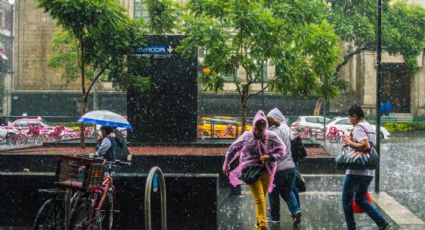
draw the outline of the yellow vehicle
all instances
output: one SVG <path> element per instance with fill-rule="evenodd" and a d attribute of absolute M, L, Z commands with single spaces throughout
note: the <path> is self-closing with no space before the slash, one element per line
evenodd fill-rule
<path fill-rule="evenodd" d="M 241 135 L 242 131 L 241 123 L 235 119 L 231 117 L 226 117 L 202 117 L 198 124 L 198 138 L 236 138 Z M 251 130 L 253 126 L 249 125 L 246 125 L 246 131 Z"/>

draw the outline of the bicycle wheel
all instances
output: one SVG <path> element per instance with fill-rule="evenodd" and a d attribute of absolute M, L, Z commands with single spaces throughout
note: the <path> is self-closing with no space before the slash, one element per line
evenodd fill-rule
<path fill-rule="evenodd" d="M 27 137 L 23 134 L 18 134 L 16 138 L 16 145 L 23 145 L 27 143 Z"/>
<path fill-rule="evenodd" d="M 104 230 L 111 230 L 113 225 L 113 197 L 111 193 L 107 195 L 103 204 L 100 211 L 96 211 L 95 208 L 100 201 L 101 193 L 95 193 L 97 194 L 92 194 L 90 198 L 81 198 L 77 203 L 71 215 L 71 229 L 84 230 L 89 229 Z"/>
<path fill-rule="evenodd" d="M 100 211 L 97 211 L 95 215 L 97 229 L 101 230 L 105 229 L 106 230 L 111 230 L 113 225 L 113 215 L 114 211 L 113 206 L 113 197 L 112 193 L 108 193 L 102 206 Z M 100 200 L 100 194 L 98 197 L 99 197 Z"/>
<path fill-rule="evenodd" d="M 18 136 L 14 133 L 7 133 L 6 138 L 6 140 L 7 144 L 12 145 L 16 145 L 17 137 Z"/>
<path fill-rule="evenodd" d="M 33 225 L 34 230 L 59 229 L 63 229 L 65 228 L 63 208 L 60 201 L 54 199 L 50 199 L 43 203 L 37 214 L 34 223 L 34 227 Z"/>
<path fill-rule="evenodd" d="M 34 139 L 34 143 L 37 145 L 41 145 L 46 142 L 48 142 L 48 137 L 46 135 L 42 134 L 43 135 L 37 135 Z"/>
<path fill-rule="evenodd" d="M 59 140 L 70 140 L 74 138 L 69 134 L 64 134 L 63 136 L 59 137 Z"/>
<path fill-rule="evenodd" d="M 82 198 L 77 201 L 76 202 L 75 207 L 71 210 L 70 229 L 81 230 L 89 229 L 90 225 L 91 227 L 90 220 L 90 215 L 92 207 L 91 208 L 91 203 L 90 199 L 84 198 Z"/>

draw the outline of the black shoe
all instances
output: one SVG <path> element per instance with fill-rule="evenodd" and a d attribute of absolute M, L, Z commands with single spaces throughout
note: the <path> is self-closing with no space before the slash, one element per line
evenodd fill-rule
<path fill-rule="evenodd" d="M 301 212 L 297 212 L 294 216 L 293 214 L 293 225 L 297 225 L 301 223 L 301 218 L 302 214 Z"/>
<path fill-rule="evenodd" d="M 384 224 L 380 226 L 379 225 L 379 230 L 384 230 L 389 229 L 390 225 L 388 222 Z"/>

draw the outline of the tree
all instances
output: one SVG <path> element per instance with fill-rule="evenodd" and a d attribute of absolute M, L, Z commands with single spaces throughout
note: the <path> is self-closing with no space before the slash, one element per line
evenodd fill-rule
<path fill-rule="evenodd" d="M 202 63 L 204 67 L 199 80 L 206 90 L 216 91 L 223 88 L 224 82 L 223 76 L 231 76 L 237 92 L 241 98 L 240 110 L 242 119 L 242 126 L 245 130 L 247 103 L 250 97 L 256 95 L 269 88 L 285 95 L 297 95 L 308 96 L 314 93 L 333 95 L 336 90 L 334 86 L 325 83 L 333 76 L 334 66 L 338 59 L 337 53 L 338 49 L 337 44 L 338 38 L 333 31 L 335 29 L 325 19 L 327 7 L 321 0 L 304 0 L 300 1 L 286 0 L 262 0 L 258 1 L 240 0 L 193 0 L 187 3 L 187 13 L 183 19 L 183 30 L 187 35 L 178 50 L 184 55 L 188 55 L 201 48 L 206 52 Z M 263 66 L 269 62 L 273 63 L 276 67 L 276 74 L 274 78 L 266 81 L 263 88 L 255 93 L 252 86 L 261 81 Z M 245 74 L 238 76 L 238 69 L 242 69 Z"/>
<path fill-rule="evenodd" d="M 138 80 L 126 67 L 127 60 L 126 56 L 142 44 L 144 31 L 142 21 L 135 21 L 128 18 L 124 9 L 114 0 L 38 0 L 39 7 L 43 8 L 57 23 L 63 30 L 58 39 L 64 41 L 57 48 L 69 53 L 71 55 L 54 57 L 49 64 L 60 66 L 64 71 L 64 76 L 67 76 L 69 80 L 76 79 L 81 80 L 82 100 L 81 114 L 85 114 L 88 109 L 88 97 L 95 83 L 103 74 L 107 73 L 108 78 L 119 85 L 124 85 L 134 81 L 141 81 L 142 85 L 144 79 Z M 84 147 L 84 125 L 81 123 L 81 134 L 80 136 L 82 147 Z M 63 60 L 67 62 L 59 62 Z"/>
<path fill-rule="evenodd" d="M 163 34 L 172 32 L 172 30 L 176 28 L 179 21 L 180 14 L 179 11 L 179 5 L 176 1 L 170 0 L 146 0 L 145 3 L 148 12 L 149 18 L 148 23 L 149 32 L 153 34 Z"/>
<path fill-rule="evenodd" d="M 367 0 L 326 0 L 330 7 L 328 17 L 329 21 L 335 25 L 335 31 L 340 37 L 342 41 L 346 43 L 348 47 L 341 62 L 335 66 L 335 72 L 330 84 L 343 85 L 339 77 L 339 70 L 356 55 L 364 51 L 376 51 L 376 2 Z M 382 42 L 384 50 L 393 55 L 398 54 L 403 56 L 406 64 L 412 72 L 416 72 L 416 58 L 423 49 L 425 38 L 425 10 L 422 6 L 406 4 L 402 1 L 398 1 L 394 3 L 388 0 L 383 0 L 382 31 Z M 320 112 L 320 107 L 316 113 Z"/>

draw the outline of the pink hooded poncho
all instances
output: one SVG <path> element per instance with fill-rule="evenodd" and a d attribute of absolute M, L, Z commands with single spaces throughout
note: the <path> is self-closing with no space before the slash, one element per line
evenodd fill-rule
<path fill-rule="evenodd" d="M 229 181 L 234 187 L 243 183 L 239 178 L 241 175 L 242 170 L 248 167 L 256 165 L 262 165 L 260 158 L 261 154 L 266 154 L 270 155 L 271 160 L 265 164 L 266 168 L 270 174 L 270 180 L 269 192 L 273 189 L 274 185 L 273 186 L 274 175 L 276 171 L 277 163 L 286 153 L 286 146 L 276 134 L 268 130 L 267 126 L 262 137 L 258 139 L 254 136 L 253 130 L 245 132 L 230 146 L 226 154 L 223 168 L 231 164 L 234 160 L 239 159 L 239 165 L 229 173 Z M 266 117 L 263 111 L 259 110 L 254 118 L 252 125 L 254 129 L 256 123 L 260 120 L 264 120 L 268 126 Z"/>

